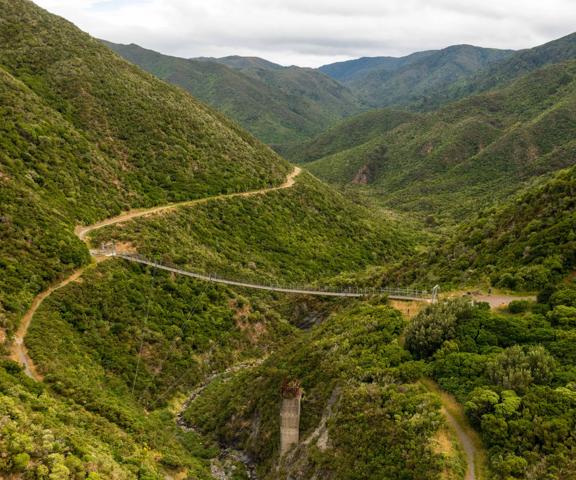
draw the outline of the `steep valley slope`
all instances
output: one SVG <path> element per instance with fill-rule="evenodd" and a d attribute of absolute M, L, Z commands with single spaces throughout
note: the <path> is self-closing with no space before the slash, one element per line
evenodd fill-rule
<path fill-rule="evenodd" d="M 568 62 L 546 67 L 519 79 L 508 87 L 459 101 L 432 113 L 426 114 L 360 141 L 355 145 L 307 163 L 305 167 L 321 179 L 371 196 L 385 206 L 432 216 L 431 221 L 441 222 L 467 218 L 478 210 L 504 198 L 539 176 L 573 165 L 576 93 L 576 62 Z M 355 121 L 350 119 L 345 130 L 354 130 Z M 303 151 L 315 151 L 312 143 Z"/>
<path fill-rule="evenodd" d="M 82 277 L 47 296 L 33 316 L 25 342 L 44 380 L 40 384 L 28 379 L 17 363 L 3 359 L 0 370 L 0 407 L 2 423 L 0 471 L 2 475 L 44 478 L 163 478 L 167 475 L 203 479 L 211 478 L 210 462 L 220 452 L 217 444 L 174 425 L 175 409 L 182 396 L 207 375 L 236 362 L 265 355 L 281 340 L 294 335 L 293 311 L 304 308 L 306 300 L 254 294 L 167 275 L 117 261 L 92 264 L 86 245 L 74 234 L 75 226 L 91 224 L 133 208 L 143 208 L 202 198 L 218 197 L 196 208 L 160 215 L 98 233 L 98 242 L 120 237 L 144 254 L 159 255 L 179 263 L 204 259 L 202 267 L 262 278 L 309 282 L 412 252 L 413 236 L 392 219 L 377 223 L 373 215 L 307 175 L 289 191 L 271 192 L 266 198 L 246 197 L 224 200 L 219 195 L 262 189 L 282 184 L 292 167 L 270 149 L 180 89 L 164 83 L 127 62 L 71 24 L 40 9 L 27 0 L 0 1 L 0 84 L 1 198 L 0 313 L 4 354 L 22 317 L 36 296 L 84 265 Z"/>
<path fill-rule="evenodd" d="M 262 141 L 280 150 L 310 138 L 346 117 L 362 111 L 364 105 L 344 86 L 317 70 L 293 66 L 285 67 L 263 60 L 240 57 L 187 59 L 169 56 L 134 45 L 123 45 L 106 42 L 104 43 L 129 61 L 162 79 L 183 88 L 196 97 L 235 120 Z"/>

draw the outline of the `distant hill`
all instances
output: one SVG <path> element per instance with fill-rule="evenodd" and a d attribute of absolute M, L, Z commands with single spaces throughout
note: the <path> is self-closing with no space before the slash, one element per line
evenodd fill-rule
<path fill-rule="evenodd" d="M 364 57 L 357 59 L 330 64 L 319 67 L 319 70 L 344 84 L 351 83 L 375 71 L 382 71 L 393 72 L 405 66 L 434 54 L 437 51 L 425 51 L 416 53 L 402 57 Z"/>
<path fill-rule="evenodd" d="M 440 212 L 451 217 L 462 218 L 481 207 L 505 196 L 533 177 L 571 165 L 575 162 L 574 147 L 574 132 L 576 128 L 576 61 L 547 67 L 523 77 L 506 88 L 462 100 L 433 113 L 426 114 L 381 135 L 371 136 L 365 143 L 322 158 L 306 165 L 314 174 L 330 182 L 341 185 L 358 184 L 388 206 L 426 213 Z"/>
<path fill-rule="evenodd" d="M 216 58 L 218 57 L 199 57 L 192 60 L 198 60 L 223 64 L 229 67 L 242 70 L 245 69 L 258 69 L 281 70 L 284 68 L 283 66 L 258 57 L 246 57 L 235 55 L 231 56 Z"/>
<path fill-rule="evenodd" d="M 442 90 L 458 81 L 484 69 L 489 65 L 507 58 L 512 55 L 513 51 L 482 48 L 468 45 L 458 45 L 435 51 L 422 52 L 400 58 L 389 58 L 385 57 L 355 60 L 321 67 L 320 70 L 340 81 L 372 107 L 398 107 L 421 103 L 422 99 Z"/>
<path fill-rule="evenodd" d="M 104 42 L 111 48 L 128 60 L 164 80 L 182 87 L 196 97 L 234 119 L 264 142 L 277 147 L 310 138 L 346 117 L 362 111 L 362 104 L 348 89 L 317 70 L 297 67 L 283 67 L 261 59 L 249 57 L 239 57 L 184 59 L 165 55 L 133 45 L 121 45 Z"/>
<path fill-rule="evenodd" d="M 508 84 L 516 78 L 548 65 L 559 63 L 576 59 L 576 33 L 561 38 L 536 47 L 515 52 L 507 58 L 489 65 L 488 67 L 472 76 L 461 80 L 443 91 L 436 92 L 428 98 L 422 100 L 421 104 L 415 107 L 422 109 L 433 109 L 442 104 Z"/>

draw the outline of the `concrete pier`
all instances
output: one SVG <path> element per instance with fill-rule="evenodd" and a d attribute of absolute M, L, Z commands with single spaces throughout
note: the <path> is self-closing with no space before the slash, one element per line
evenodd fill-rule
<path fill-rule="evenodd" d="M 281 425 L 280 431 L 281 437 L 280 453 L 282 457 L 292 446 L 299 444 L 299 428 L 300 414 L 302 391 L 300 387 L 299 382 L 295 381 L 285 382 L 282 391 L 283 397 L 280 415 Z"/>

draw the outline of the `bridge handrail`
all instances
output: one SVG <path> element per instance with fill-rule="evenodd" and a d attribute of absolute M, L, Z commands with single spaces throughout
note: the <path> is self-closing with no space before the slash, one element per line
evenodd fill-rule
<path fill-rule="evenodd" d="M 390 287 L 372 288 L 362 288 L 350 286 L 338 288 L 331 288 L 322 286 L 313 288 L 309 286 L 269 284 L 258 284 L 247 281 L 233 280 L 209 273 L 201 273 L 184 270 L 176 266 L 171 266 L 154 261 L 136 253 L 118 253 L 113 250 L 104 249 L 99 251 L 101 254 L 118 257 L 126 260 L 202 280 L 218 283 L 256 289 L 281 292 L 314 295 L 320 296 L 353 297 L 357 298 L 366 297 L 376 294 L 384 294 L 393 299 L 410 300 L 435 301 L 436 290 L 432 291 Z"/>

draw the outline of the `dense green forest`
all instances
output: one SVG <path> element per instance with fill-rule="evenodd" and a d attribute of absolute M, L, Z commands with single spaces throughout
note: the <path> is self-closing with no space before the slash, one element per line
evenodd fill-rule
<path fill-rule="evenodd" d="M 491 313 L 487 304 L 473 306 L 466 300 L 449 302 L 430 307 L 416 317 L 406 330 L 405 336 L 406 348 L 417 358 L 426 361 L 426 371 L 446 390 L 454 394 L 464 405 L 470 421 L 480 431 L 489 455 L 489 459 L 494 478 L 561 479 L 576 476 L 576 465 L 573 454 L 576 447 L 573 431 L 576 426 L 576 321 L 576 284 L 570 281 L 542 291 L 536 303 L 515 301 L 509 305 L 508 312 Z"/>
<path fill-rule="evenodd" d="M 104 43 L 132 63 L 168 82 L 179 86 L 238 122 L 262 141 L 281 150 L 292 144 L 297 144 L 317 134 L 346 117 L 359 112 L 364 108 L 363 104 L 344 86 L 318 71 L 294 66 L 285 67 L 258 59 L 238 57 L 186 59 L 169 56 L 134 45 L 122 45 L 106 42 Z"/>
<path fill-rule="evenodd" d="M 418 237 L 392 217 L 372 214 L 366 209 L 348 202 L 342 195 L 328 188 L 308 174 L 301 174 L 294 188 L 251 197 L 240 197 L 198 205 L 153 218 L 146 218 L 96 231 L 92 239 L 94 246 L 114 240 L 119 244 L 128 243 L 131 249 L 151 258 L 183 267 L 193 271 L 223 275 L 228 278 L 267 282 L 297 283 L 305 285 L 339 274 L 343 271 L 353 272 L 362 270 L 370 265 L 384 263 L 404 258 L 413 252 Z"/>
<path fill-rule="evenodd" d="M 2 231 L 0 274 L 0 313 L 9 331 L 35 295 L 62 274 L 88 261 L 87 249 L 72 235 L 75 223 L 90 223 L 132 207 L 153 205 L 227 192 L 248 190 L 281 182 L 290 168 L 286 162 L 227 120 L 176 88 L 167 85 L 129 64 L 64 20 L 52 16 L 26 1 L 0 3 L 3 21 L 0 25 L 0 95 L 2 99 L 0 130 L 1 227 Z"/>
<path fill-rule="evenodd" d="M 442 238 L 436 246 L 418 256 L 390 269 L 384 277 L 390 282 L 417 283 L 423 286 L 440 282 L 447 288 L 483 286 L 523 291 L 538 291 L 559 283 L 576 268 L 576 167 L 558 172 L 552 177 L 524 190 L 508 201 L 480 212 L 477 217 L 458 226 L 450 238 Z"/>
<path fill-rule="evenodd" d="M 336 185 L 345 186 L 352 191 L 366 194 L 388 207 L 430 216 L 429 222 L 441 223 L 465 219 L 476 214 L 479 208 L 491 205 L 505 198 L 535 177 L 573 164 L 576 86 L 575 78 L 576 62 L 568 62 L 547 67 L 525 76 L 505 88 L 477 96 L 470 97 L 401 125 L 392 130 L 372 136 L 369 140 L 352 147 L 306 164 L 307 168 L 318 177 Z M 353 127 L 355 122 L 351 121 L 347 124 Z"/>
<path fill-rule="evenodd" d="M 212 383 L 204 393 L 188 407 L 184 417 L 210 436 L 240 445 L 257 460 L 262 478 L 278 478 L 279 411 L 278 392 L 284 378 L 299 378 L 305 393 L 302 403 L 301 431 L 302 443 L 292 457 L 279 464 L 281 478 L 295 474 L 300 478 L 351 479 L 380 478 L 438 478 L 442 470 L 459 472 L 459 459 L 447 459 L 433 449 L 434 437 L 443 424 L 438 399 L 417 382 L 425 364 L 414 359 L 397 341 L 405 323 L 398 312 L 376 301 L 373 305 L 367 304 L 349 305 L 309 332 L 302 333 L 256 369 L 243 371 L 228 379 Z M 327 411 L 331 412 L 329 419 L 328 449 L 316 430 Z"/>
<path fill-rule="evenodd" d="M 368 57 L 321 66 L 319 70 L 345 85 L 360 98 L 374 107 L 394 107 L 417 111 L 429 111 L 451 102 L 509 84 L 513 80 L 551 64 L 561 63 L 576 58 L 576 34 L 572 34 L 532 48 L 516 51 L 479 48 L 469 45 L 456 45 L 440 50 L 431 50 L 418 52 L 402 57 Z"/>
<path fill-rule="evenodd" d="M 357 60 L 321 67 L 320 70 L 340 81 L 362 100 L 374 108 L 391 107 L 410 107 L 421 104 L 426 99 L 444 91 L 456 83 L 509 58 L 514 53 L 509 50 L 486 49 L 469 45 L 456 45 L 441 50 L 420 52 L 402 58 L 375 58 L 367 64 L 366 60 L 360 69 Z"/>

